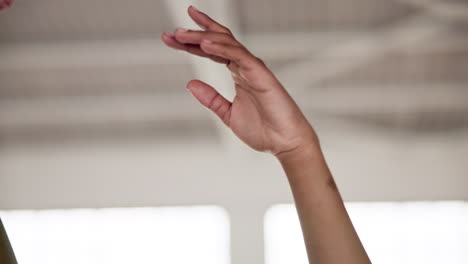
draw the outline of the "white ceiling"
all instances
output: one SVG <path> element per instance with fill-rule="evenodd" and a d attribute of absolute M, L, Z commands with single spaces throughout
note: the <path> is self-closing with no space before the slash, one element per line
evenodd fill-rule
<path fill-rule="evenodd" d="M 436 123 L 438 132 L 465 129 L 468 125 L 468 87 L 468 40 L 465 21 L 459 14 L 467 11 L 464 1 L 411 0 L 373 0 L 333 1 L 317 0 L 285 1 L 279 0 L 233 1 L 225 0 L 230 8 L 221 12 L 215 9 L 209 14 L 223 22 L 235 23 L 239 36 L 256 55 L 263 58 L 277 74 L 311 119 L 319 117 L 370 128 L 420 133 L 428 132 Z M 100 135 L 106 137 L 118 134 L 168 136 L 179 134 L 170 132 L 171 127 L 183 127 L 187 137 L 205 133 L 215 134 L 216 128 L 211 119 L 187 94 L 184 87 L 187 80 L 198 77 L 200 66 L 181 54 L 170 50 L 160 44 L 159 37 L 161 32 L 179 26 L 180 19 L 171 13 L 171 1 L 130 1 L 18 0 L 12 9 L 0 14 L 0 135 L 4 144 L 22 140 L 37 140 L 43 137 L 78 138 Z M 162 110 L 169 101 L 178 111 L 172 113 Z M 209 2 L 197 1 L 197 5 L 211 11 Z M 229 90 L 229 81 L 219 84 L 224 91 Z M 193 2 L 181 3 L 184 8 Z"/>

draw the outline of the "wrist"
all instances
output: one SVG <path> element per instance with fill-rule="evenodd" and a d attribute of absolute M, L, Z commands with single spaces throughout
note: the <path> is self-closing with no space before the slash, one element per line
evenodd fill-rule
<path fill-rule="evenodd" d="M 297 148 L 288 152 L 283 152 L 276 156 L 285 172 L 293 192 L 296 192 L 305 188 L 306 192 L 318 199 L 325 192 L 331 191 L 336 192 L 338 191 L 337 187 L 326 162 L 325 158 L 317 141 L 309 144 L 304 144 Z"/>
<path fill-rule="evenodd" d="M 277 153 L 275 156 L 282 165 L 293 165 L 297 164 L 298 165 L 313 162 L 311 161 L 323 160 L 323 155 L 321 150 L 320 145 L 316 137 L 310 137 L 310 139 L 302 142 L 288 150 Z"/>

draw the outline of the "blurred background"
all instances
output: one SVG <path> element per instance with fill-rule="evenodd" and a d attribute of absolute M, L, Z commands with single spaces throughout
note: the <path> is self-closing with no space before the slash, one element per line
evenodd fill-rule
<path fill-rule="evenodd" d="M 88 1 L 66 0 L 16 0 L 12 8 L 0 12 L 0 213 L 20 263 L 169 263 L 265 264 L 307 263 L 305 252 L 287 180 L 274 158 L 247 149 L 185 90 L 185 85 L 190 79 L 199 78 L 213 85 L 228 98 L 233 98 L 232 84 L 225 67 L 166 48 L 159 40 L 160 33 L 182 27 L 196 28 L 188 19 L 185 8 L 193 4 L 233 30 L 241 41 L 273 70 L 300 106 L 319 134 L 324 152 L 362 240 L 374 263 L 468 263 L 468 2 L 464 0 L 216 0 L 192 1 L 180 0 Z"/>

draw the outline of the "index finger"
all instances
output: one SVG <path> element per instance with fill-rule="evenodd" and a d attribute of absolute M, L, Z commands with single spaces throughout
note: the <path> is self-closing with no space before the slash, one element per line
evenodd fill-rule
<path fill-rule="evenodd" d="M 226 33 L 232 35 L 232 32 L 226 27 L 217 22 L 204 13 L 200 11 L 195 7 L 192 4 L 188 9 L 188 13 L 191 18 L 196 23 L 202 28 L 209 31 L 217 32 L 222 33 Z"/>

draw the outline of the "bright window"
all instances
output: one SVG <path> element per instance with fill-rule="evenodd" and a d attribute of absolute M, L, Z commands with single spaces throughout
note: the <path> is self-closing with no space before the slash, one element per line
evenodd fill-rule
<path fill-rule="evenodd" d="M 201 207 L 134 208 L 124 209 L 85 209 L 30 211 L 0 211 L 0 216 L 3 220 L 19 263 L 26 264 L 101 264 L 105 263 L 122 264 L 134 263 L 143 264 L 148 263 L 182 264 L 193 263 L 216 264 L 226 264 L 230 263 L 229 246 L 229 220 L 227 214 L 222 208 L 211 206 Z"/>
<path fill-rule="evenodd" d="M 457 264 L 468 263 L 468 204 L 461 202 L 416 202 L 394 203 L 389 202 L 381 203 L 366 203 L 347 203 L 346 206 L 364 245 L 373 263 L 385 264 L 404 263 L 417 263 L 434 264 L 444 263 Z M 294 205 L 278 205 L 271 208 L 267 213 L 265 219 L 265 234 L 266 264 L 307 264 L 307 259 L 296 211 Z"/>

